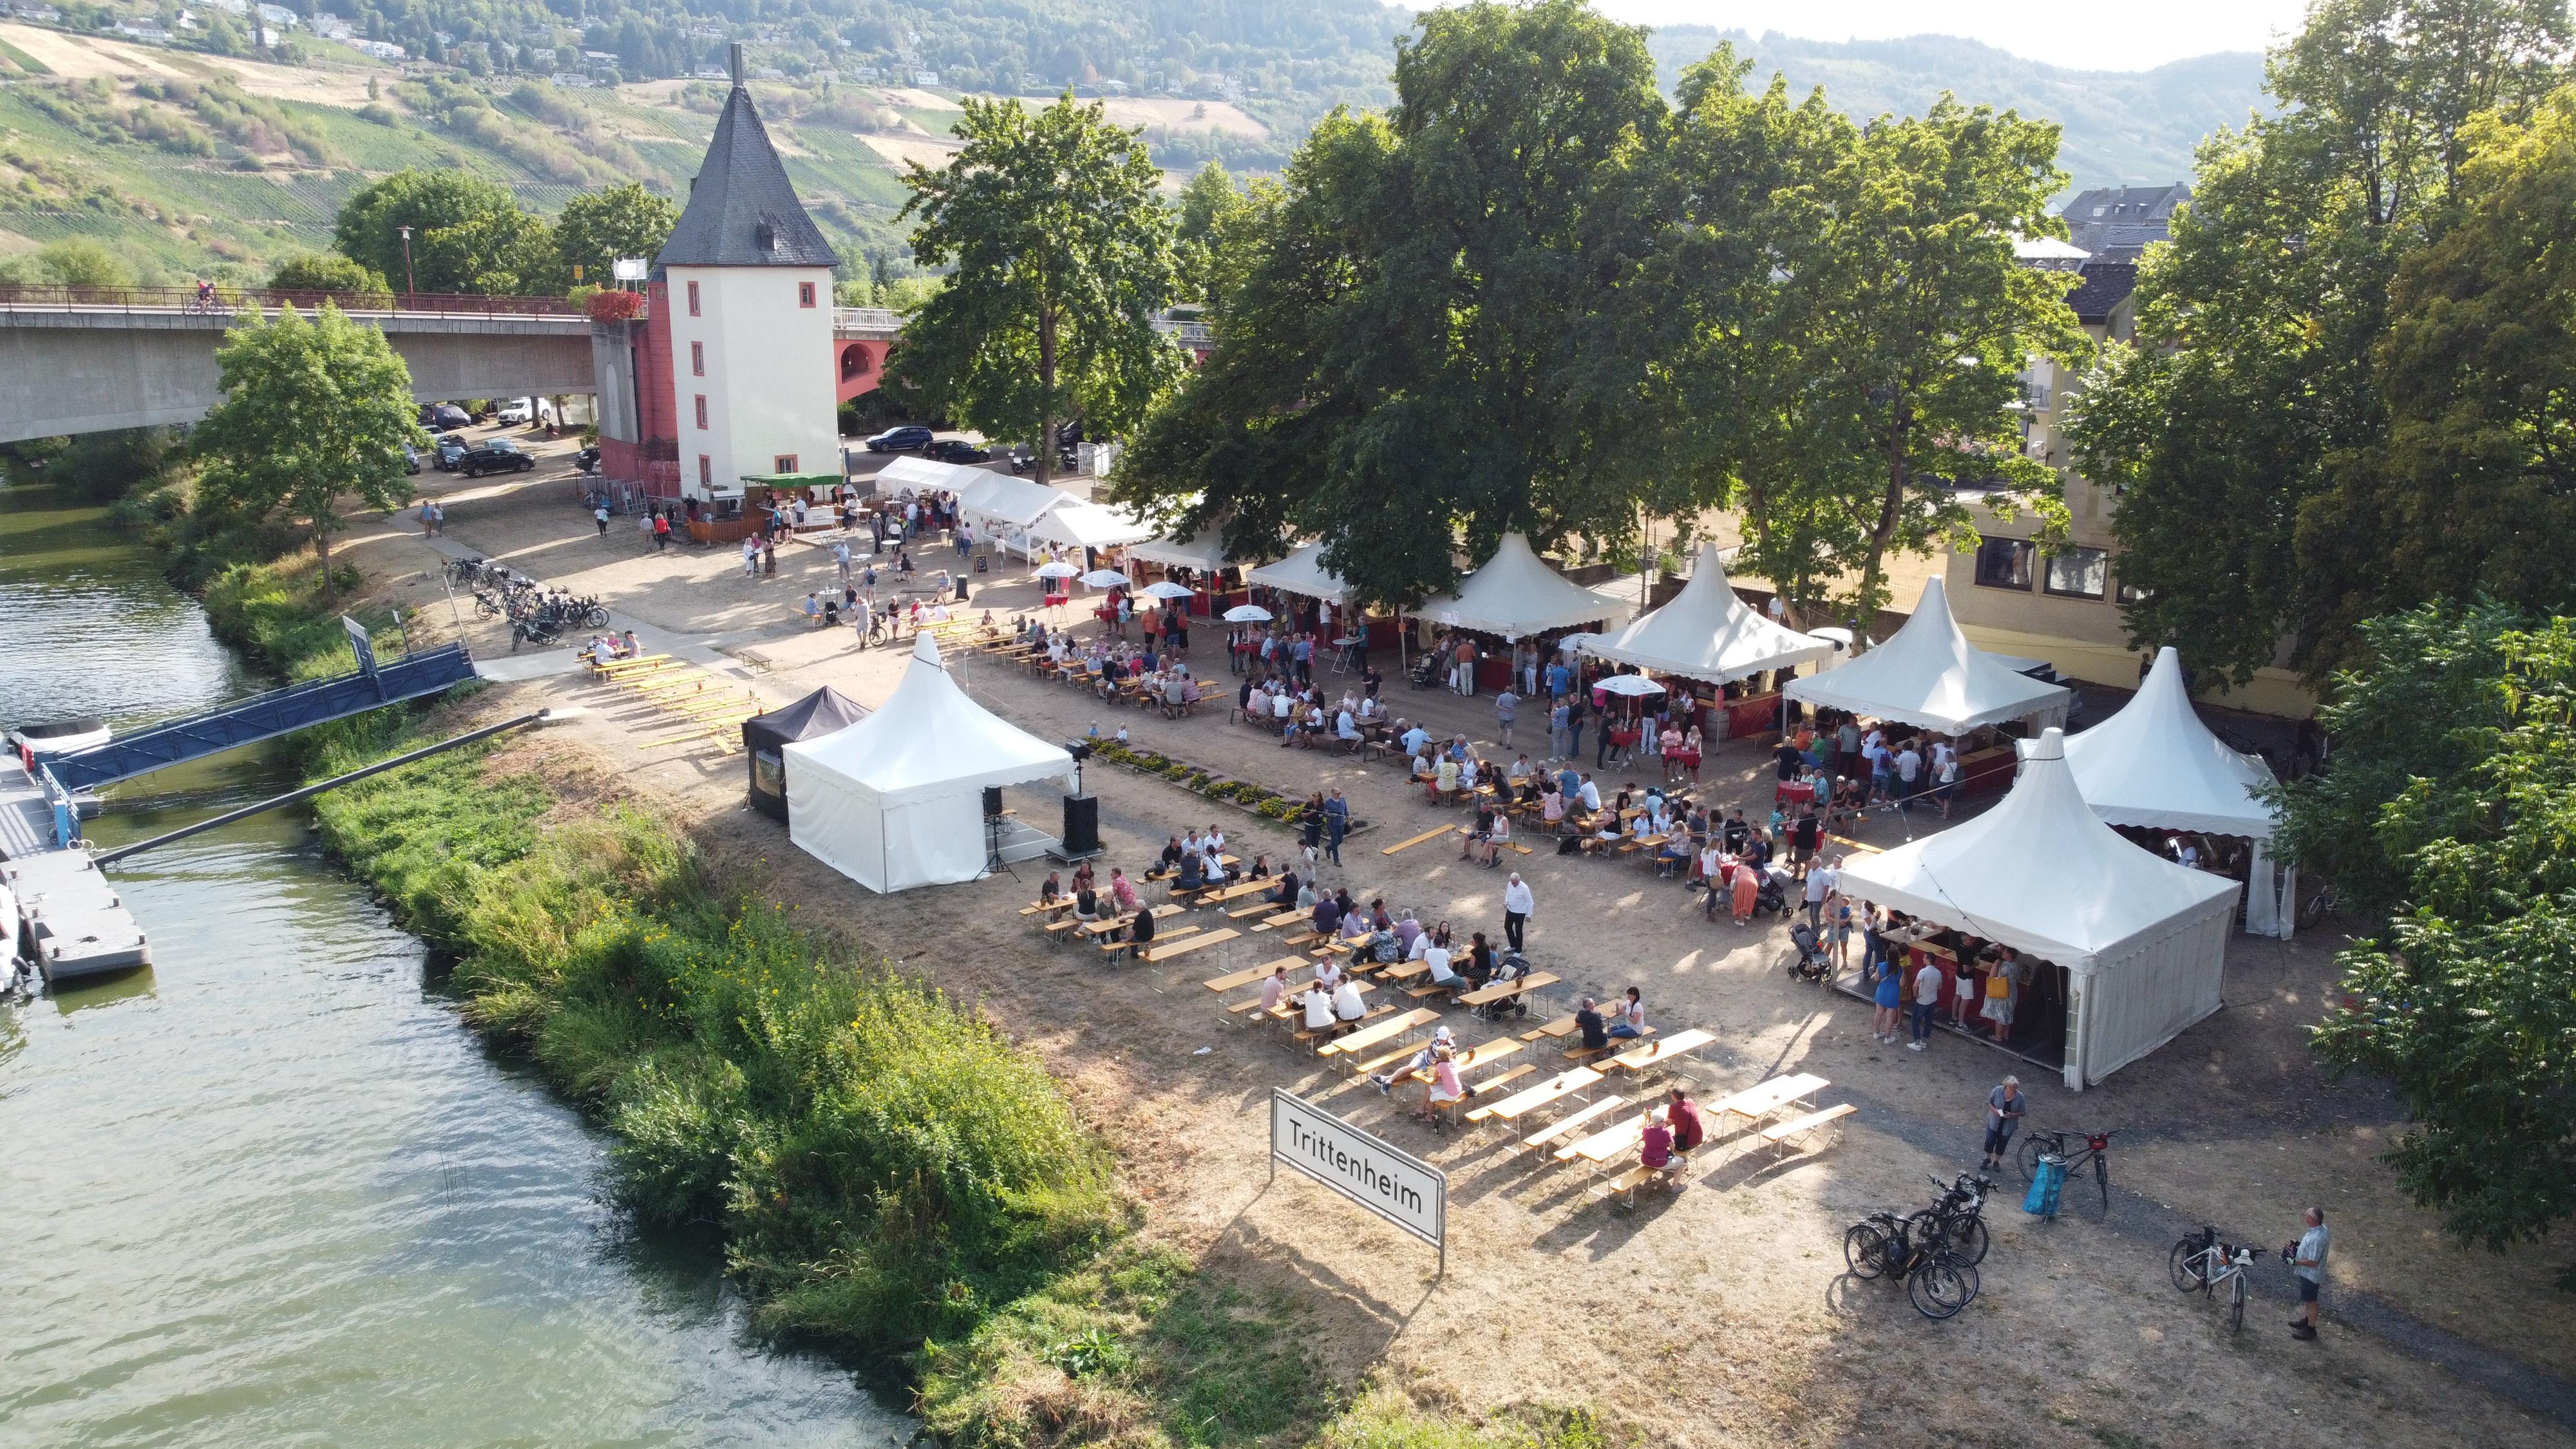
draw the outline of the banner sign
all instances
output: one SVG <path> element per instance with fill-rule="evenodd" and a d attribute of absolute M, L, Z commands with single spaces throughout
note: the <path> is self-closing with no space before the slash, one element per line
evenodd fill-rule
<path fill-rule="evenodd" d="M 1283 1164 L 1342 1194 L 1418 1237 L 1445 1251 L 1446 1173 L 1280 1089 L 1274 1088 L 1271 1115 L 1272 1155 L 1274 1167 Z"/>
<path fill-rule="evenodd" d="M 343 614 L 341 620 L 354 652 L 358 669 L 363 674 L 372 676 L 376 673 L 377 662 L 372 646 L 371 637 L 367 628 L 348 616 Z"/>

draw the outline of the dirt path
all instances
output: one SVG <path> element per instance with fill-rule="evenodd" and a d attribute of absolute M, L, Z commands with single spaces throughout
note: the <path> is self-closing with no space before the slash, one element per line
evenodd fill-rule
<path fill-rule="evenodd" d="M 1707 1027 L 1720 1043 L 1682 1068 L 1704 1098 L 1793 1067 L 1828 1078 L 1862 1112 L 1840 1145 L 1782 1161 L 1704 1154 L 1691 1189 L 1623 1215 L 1586 1199 L 1578 1173 L 1509 1156 L 1500 1133 L 1436 1138 L 1385 1099 L 1221 1011 L 1199 980 L 1283 954 L 1256 935 L 1158 967 L 1101 968 L 1091 953 L 1049 948 L 1016 914 L 1035 876 L 877 898 L 805 857 L 742 803 L 742 756 L 639 751 L 651 714 L 576 675 L 495 690 L 493 712 L 542 696 L 595 706 L 595 716 L 521 746 L 674 808 L 753 887 L 966 996 L 1047 1057 L 1115 1145 L 1156 1232 L 1203 1254 L 1213 1270 L 1286 1292 L 1313 1317 L 1312 1343 L 1347 1378 L 1377 1373 L 1433 1407 L 1590 1402 L 1681 1445 L 1753 1437 L 1820 1445 L 1877 1436 L 1959 1443 L 2564 1443 L 2564 1385 L 2576 1348 L 2570 1316 L 2526 1299 L 2547 1266 L 2452 1250 L 2370 1159 L 2399 1120 L 2383 1093 L 2318 1077 L 2301 1037 L 2333 975 L 2329 943 L 2233 943 L 2227 1010 L 2079 1099 L 2026 1069 L 2038 1124 L 2121 1124 L 2112 1217 L 2040 1223 L 1997 1201 L 1981 1300 L 1949 1324 L 1927 1324 L 1887 1285 L 1848 1278 L 1838 1249 L 1842 1226 L 1872 1210 L 1920 1205 L 1926 1182 L 1974 1163 L 1977 1104 L 2006 1061 L 1957 1039 L 1919 1055 L 1876 1044 L 1862 1004 L 1790 982 L 1779 932 L 1707 925 L 1672 883 L 1608 862 L 1535 855 L 1519 862 L 1539 896 L 1529 954 L 1578 990 L 1640 985 L 1659 1025 Z M 775 579 L 743 579 L 733 558 L 695 549 L 654 556 L 617 527 L 602 540 L 575 514 L 568 482 L 550 475 L 451 496 L 450 535 L 659 626 L 768 660 L 759 689 L 782 701 L 826 681 L 870 703 L 892 690 L 903 656 L 803 630 L 792 604 L 830 574 L 820 550 L 793 549 Z M 1290 750 L 1214 714 L 1170 724 L 974 661 L 958 672 L 972 694 L 1043 738 L 1126 724 L 1140 743 L 1288 791 L 1338 784 L 1383 831 L 1325 879 L 1472 929 L 1498 928 L 1501 879 L 1432 844 L 1384 858 L 1377 848 L 1449 819 L 1381 768 Z M 1449 1275 L 1435 1284 L 1424 1248 L 1293 1177 L 1269 1182 L 1263 1116 L 1272 1086 L 1285 1085 L 1444 1167 L 1453 1184 Z M 2329 1204 L 2338 1244 L 2325 1342 L 2290 1342 L 2271 1298 L 2231 1337 L 2215 1308 L 2166 1284 L 2164 1244 L 2201 1220 L 2262 1243 L 2283 1240 L 2308 1200 Z M 1288 833 L 1160 781 L 1092 766 L 1112 862 L 1138 867 L 1168 832 L 1217 819 L 1244 851 L 1291 852 Z M 1490 706 L 1396 685 L 1395 710 L 1485 737 Z M 392 527 L 350 547 L 397 588 L 431 561 L 420 541 Z M 1739 747 L 1703 773 L 1722 798 L 1753 787 L 1761 759 Z M 1034 602 L 1014 574 L 978 593 L 979 608 Z M 1899 822 L 1872 820 L 1863 839 L 1899 839 Z M 1470 1042 L 1491 1031 L 1452 1013 Z"/>

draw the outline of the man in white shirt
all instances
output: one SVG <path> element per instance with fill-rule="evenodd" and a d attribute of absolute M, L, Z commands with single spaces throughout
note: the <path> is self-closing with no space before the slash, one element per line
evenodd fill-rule
<path fill-rule="evenodd" d="M 1353 713 L 1350 709 L 1344 708 L 1338 713 L 1336 723 L 1336 737 L 1347 744 L 1356 744 L 1361 738 Z"/>
<path fill-rule="evenodd" d="M 1917 970 L 1911 1016 L 1909 1050 L 1927 1051 L 1931 1020 L 1942 996 L 1943 976 L 1939 966 L 1927 963 Z"/>
<path fill-rule="evenodd" d="M 1895 758 L 1894 768 L 1898 781 L 1898 799 L 1902 802 L 1909 802 L 1915 791 L 1917 779 L 1922 775 L 1923 761 L 1914 744 L 1910 741 Z"/>
<path fill-rule="evenodd" d="M 1320 982 L 1308 990 L 1302 999 L 1305 1028 L 1310 1031 L 1320 1031 L 1330 1028 L 1334 1020 L 1333 996 Z"/>
<path fill-rule="evenodd" d="M 1823 910 L 1838 888 L 1840 856 L 1836 856 L 1821 866 L 1809 870 L 1806 877 L 1803 897 L 1810 928 L 1820 933 L 1822 929 L 1821 919 Z"/>
<path fill-rule="evenodd" d="M 1534 908 L 1534 895 L 1529 885 L 1517 871 L 1509 876 L 1503 895 L 1505 938 L 1513 951 L 1525 950 L 1524 935 L 1527 922 Z"/>
<path fill-rule="evenodd" d="M 1578 793 L 1578 798 L 1583 808 L 1588 812 L 1599 812 L 1602 807 L 1600 791 L 1590 775 L 1586 774 L 1581 777 L 1581 783 Z"/>
<path fill-rule="evenodd" d="M 1366 1007 L 1355 981 L 1346 979 L 1334 990 L 1331 1000 L 1333 1016 L 1342 1023 L 1358 1022 L 1366 1013 Z"/>

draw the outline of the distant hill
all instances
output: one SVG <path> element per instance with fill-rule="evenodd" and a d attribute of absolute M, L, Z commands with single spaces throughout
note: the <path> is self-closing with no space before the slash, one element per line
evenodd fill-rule
<path fill-rule="evenodd" d="M 1780 72 L 1799 94 L 1821 84 L 1837 109 L 1861 119 L 1883 113 L 1921 114 L 1946 88 L 1965 103 L 1986 103 L 2057 121 L 2064 127 L 2059 164 L 2072 178 L 2072 188 L 2189 181 L 2197 142 L 2221 126 L 2243 126 L 2250 110 L 2264 104 L 2262 56 L 2252 53 L 2215 53 L 2143 71 L 2078 71 L 2032 62 L 1976 41 L 1931 35 L 1879 41 L 1824 42 L 1695 26 L 1671 26 L 1653 31 L 1648 42 L 1668 91 L 1686 66 L 1700 61 L 1726 39 L 1756 62 L 1755 82 Z"/>

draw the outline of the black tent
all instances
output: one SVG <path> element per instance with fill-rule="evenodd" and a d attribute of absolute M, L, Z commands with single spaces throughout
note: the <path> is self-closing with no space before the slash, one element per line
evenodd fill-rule
<path fill-rule="evenodd" d="M 784 708 L 743 721 L 742 733 L 749 764 L 749 803 L 784 823 L 788 818 L 782 748 L 785 743 L 828 735 L 868 716 L 869 710 L 826 686 Z"/>

